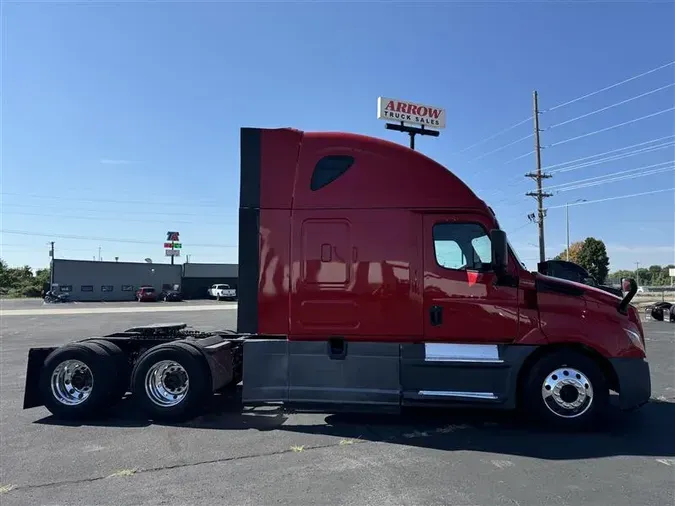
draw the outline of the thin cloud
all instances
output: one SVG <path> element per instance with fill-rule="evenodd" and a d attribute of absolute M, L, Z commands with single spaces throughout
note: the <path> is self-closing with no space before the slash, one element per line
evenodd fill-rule
<path fill-rule="evenodd" d="M 100 162 L 101 164 L 114 165 L 126 165 L 138 163 L 136 161 L 120 159 L 101 159 Z"/>

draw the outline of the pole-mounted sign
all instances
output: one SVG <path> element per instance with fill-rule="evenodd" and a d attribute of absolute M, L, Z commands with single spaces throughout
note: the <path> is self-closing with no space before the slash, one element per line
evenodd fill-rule
<path fill-rule="evenodd" d="M 168 231 L 166 235 L 166 243 L 164 241 L 165 255 L 170 257 L 172 266 L 174 263 L 174 258 L 180 256 L 180 251 L 182 248 L 182 244 L 180 243 L 179 232 L 172 231 Z"/>
<path fill-rule="evenodd" d="M 378 97 L 378 119 L 384 120 L 389 122 L 385 125 L 386 129 L 408 133 L 410 137 L 410 148 L 415 150 L 415 134 L 437 137 L 441 134 L 438 130 L 445 128 L 446 122 L 446 113 L 443 108 L 391 98 L 382 97 Z M 407 123 L 420 126 L 410 126 L 405 124 Z M 399 123 L 388 123 L 394 121 Z"/>

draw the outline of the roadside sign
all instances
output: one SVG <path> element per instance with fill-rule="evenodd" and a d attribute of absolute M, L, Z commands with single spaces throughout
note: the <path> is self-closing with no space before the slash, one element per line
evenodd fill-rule
<path fill-rule="evenodd" d="M 166 249 L 165 251 L 165 255 L 171 257 L 175 257 L 180 256 L 180 250 L 174 249 Z"/>
<path fill-rule="evenodd" d="M 183 244 L 179 243 L 165 242 L 164 244 L 164 248 L 167 249 L 181 249 Z"/>
<path fill-rule="evenodd" d="M 384 97 L 378 97 L 377 118 L 385 121 L 409 123 L 435 129 L 444 129 L 446 125 L 446 113 L 444 109 L 439 107 L 402 100 Z"/>
<path fill-rule="evenodd" d="M 170 241 L 172 242 L 181 240 L 179 238 L 179 232 L 172 231 L 168 231 L 167 234 L 166 241 Z"/>
<path fill-rule="evenodd" d="M 669 268 L 669 276 L 671 277 L 675 277 L 675 268 Z"/>

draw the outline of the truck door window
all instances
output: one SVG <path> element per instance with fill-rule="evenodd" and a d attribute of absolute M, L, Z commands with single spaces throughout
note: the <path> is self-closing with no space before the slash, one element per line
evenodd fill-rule
<path fill-rule="evenodd" d="M 434 249 L 437 263 L 442 267 L 455 270 L 475 270 L 480 271 L 489 270 L 491 266 L 491 243 L 487 232 L 481 225 L 474 223 L 436 223 L 433 228 Z"/>
<path fill-rule="evenodd" d="M 312 175 L 310 185 L 310 190 L 315 191 L 321 189 L 334 181 L 345 173 L 354 163 L 354 158 L 346 155 L 330 155 L 322 158 L 317 162 Z"/>

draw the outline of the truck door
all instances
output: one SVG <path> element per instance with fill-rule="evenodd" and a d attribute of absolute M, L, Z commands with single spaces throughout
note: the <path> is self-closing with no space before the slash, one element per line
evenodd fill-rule
<path fill-rule="evenodd" d="M 427 214 L 423 217 L 424 250 L 423 309 L 425 341 L 477 343 L 507 343 L 516 340 L 518 328 L 518 288 L 510 286 L 499 286 L 495 284 L 495 275 L 491 268 L 491 246 L 488 220 L 478 215 L 457 215 Z"/>

